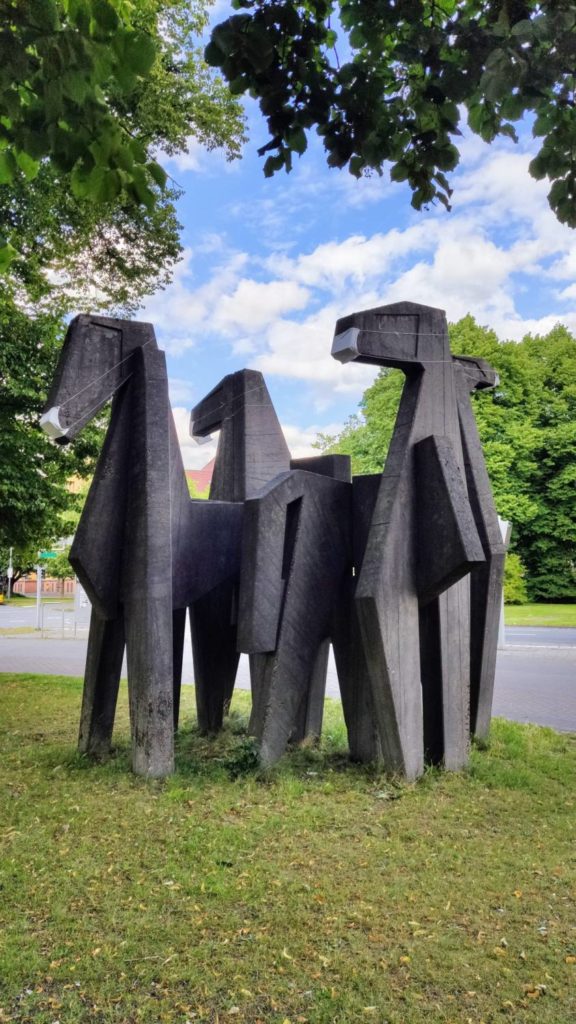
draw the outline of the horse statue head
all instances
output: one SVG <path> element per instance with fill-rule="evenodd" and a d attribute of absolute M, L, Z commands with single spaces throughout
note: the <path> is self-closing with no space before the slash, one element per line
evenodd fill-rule
<path fill-rule="evenodd" d="M 69 443 L 120 388 L 133 373 L 133 352 L 146 346 L 157 347 L 153 328 L 151 324 L 81 314 L 70 323 L 40 425 L 48 435 L 61 444 Z"/>

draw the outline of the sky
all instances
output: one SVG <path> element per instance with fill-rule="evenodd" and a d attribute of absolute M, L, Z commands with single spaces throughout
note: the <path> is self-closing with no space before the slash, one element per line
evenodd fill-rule
<path fill-rule="evenodd" d="M 450 180 L 454 189 L 452 213 L 439 206 L 418 213 L 410 207 L 410 190 L 385 176 L 356 180 L 350 173 L 327 168 L 320 143 L 312 134 L 308 151 L 295 161 L 293 172 L 265 179 L 256 149 L 268 139 L 265 124 L 255 104 L 247 107 L 249 136 L 242 159 L 229 164 L 220 152 L 207 153 L 192 138 L 188 153 L 164 161 L 164 167 L 185 192 L 179 204 L 184 252 L 171 285 L 150 298 L 138 318 L 153 321 L 160 346 L 166 351 L 172 403 L 186 468 L 201 468 L 215 453 L 215 441 L 198 447 L 188 435 L 189 410 L 227 374 L 247 367 L 263 372 L 293 457 L 311 455 L 318 433 L 338 433 L 376 375 L 376 367 L 337 363 L 329 354 L 337 317 L 402 299 L 443 308 L 452 322 L 471 312 L 480 324 L 493 328 L 501 339 L 519 339 L 527 333 L 545 333 L 560 321 L 576 332 L 576 232 L 558 223 L 546 203 L 547 183 L 533 180 L 527 170 L 537 146 L 526 130 L 517 146 L 508 139 L 488 145 L 472 135 L 463 137 L 461 164 Z"/>

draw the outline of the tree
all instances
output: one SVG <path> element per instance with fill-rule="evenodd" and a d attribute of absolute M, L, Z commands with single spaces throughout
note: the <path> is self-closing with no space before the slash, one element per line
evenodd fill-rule
<path fill-rule="evenodd" d="M 241 108 L 203 61 L 196 39 L 206 23 L 206 0 L 0 0 L 0 220 L 6 237 L 0 247 L 0 266 L 5 272 L 0 308 L 0 548 L 16 547 L 24 563 L 59 536 L 70 532 L 62 521 L 63 510 L 70 514 L 78 500 L 66 488 L 70 477 L 90 474 L 102 432 L 92 423 L 70 449 L 56 449 L 38 428 L 38 420 L 53 373 L 65 328 L 63 316 L 71 310 L 131 314 L 144 295 L 167 283 L 181 249 L 175 201 L 181 191 L 168 183 L 155 155 L 182 151 L 191 135 L 208 147 L 222 146 L 230 160 L 238 155 L 244 132 Z"/>
<path fill-rule="evenodd" d="M 171 154 L 184 148 L 191 135 L 209 147 L 223 146 L 230 159 L 238 155 L 243 136 L 241 108 L 204 63 L 194 40 L 206 22 L 206 0 L 138 0 L 0 0 L 3 27 L 0 36 L 0 193 L 5 237 L 0 246 L 0 270 L 16 262 L 15 279 L 26 284 L 41 270 L 64 264 L 70 278 L 87 262 L 96 277 L 112 257 L 139 294 L 150 291 L 154 281 L 152 269 L 160 256 L 160 276 L 179 254 L 178 225 L 172 204 L 178 190 L 166 190 L 166 174 L 155 157 L 160 150 Z M 144 257 L 150 242 L 155 242 L 155 251 Z M 139 239 L 136 254 L 131 251 L 135 239 Z"/>
<path fill-rule="evenodd" d="M 520 342 L 500 342 L 494 332 L 478 325 L 470 315 L 450 326 L 451 349 L 454 353 L 482 357 L 495 367 L 501 379 L 497 388 L 475 394 L 472 399 L 499 515 L 513 523 L 512 548 L 520 556 L 526 572 L 526 583 L 530 599 L 576 599 L 576 504 L 574 497 L 576 482 L 576 339 L 560 324 L 545 336 L 527 336 Z M 351 454 L 354 472 L 371 473 L 382 471 L 404 380 L 400 371 L 384 369 L 363 396 L 360 415 L 351 418 L 338 438 L 321 437 L 319 446 L 326 450 Z"/>
<path fill-rule="evenodd" d="M 458 165 L 461 109 L 466 109 L 469 128 L 488 142 L 502 134 L 517 139 L 513 124 L 528 114 L 533 116 L 533 134 L 543 142 L 529 169 L 533 177 L 550 179 L 549 202 L 559 220 L 576 227 L 576 108 L 574 98 L 574 68 L 576 60 L 576 7 L 571 0 L 278 0 L 232 0 L 239 12 L 214 28 L 205 58 L 221 69 L 235 95 L 248 92 L 259 100 L 271 138 L 258 152 L 267 156 L 263 172 L 268 176 L 282 168 L 290 170 L 294 153 L 301 154 L 307 149 L 307 133 L 313 126 L 322 138 L 329 166 L 346 167 L 356 176 L 381 170 L 389 162 L 392 180 L 409 182 L 417 209 L 437 199 L 449 208 L 451 192 L 447 174 Z"/>
<path fill-rule="evenodd" d="M 50 545 L 54 539 L 70 531 L 63 517 L 79 498 L 70 493 L 68 481 L 75 476 L 83 478 L 91 474 L 100 446 L 101 430 L 97 424 L 86 426 L 74 445 L 62 448 L 54 445 L 39 428 L 38 421 L 55 368 L 63 337 L 64 325 L 58 315 L 42 313 L 32 318 L 18 308 L 6 291 L 0 298 L 0 393 L 2 397 L 0 421 L 0 550 L 13 546 L 23 555 L 19 561 L 29 561 L 30 553 Z"/>

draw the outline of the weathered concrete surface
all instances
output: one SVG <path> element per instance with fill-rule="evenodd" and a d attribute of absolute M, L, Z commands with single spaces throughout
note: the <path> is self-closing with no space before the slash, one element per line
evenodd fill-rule
<path fill-rule="evenodd" d="M 138 774 L 163 777 L 173 769 L 173 735 L 178 709 L 183 637 L 183 611 L 189 603 L 238 573 L 242 504 L 225 502 L 203 503 L 190 500 L 169 402 L 165 358 L 158 349 L 151 325 L 84 315 L 71 323 L 47 404 L 47 422 L 53 437 L 59 428 L 65 440 L 71 440 L 107 401 L 114 395 L 109 428 L 71 552 L 71 561 L 93 605 L 93 616 L 87 662 L 79 744 L 81 750 L 102 757 L 109 751 L 124 642 L 127 648 L 133 767 Z"/>
<path fill-rule="evenodd" d="M 377 474 L 354 477 L 352 500 L 352 537 L 354 574 L 345 575 L 335 611 L 331 634 L 348 737 L 350 756 L 353 760 L 367 763 L 382 761 L 382 749 L 374 707 L 371 682 L 355 597 L 357 583 L 362 569 L 369 530 L 380 485 L 381 476 Z"/>
<path fill-rule="evenodd" d="M 471 684 L 471 733 L 480 738 L 487 738 L 491 720 L 497 649 L 506 549 L 503 541 L 470 397 L 476 391 L 494 386 L 499 381 L 495 372 L 484 360 L 454 356 L 460 426 L 462 438 L 468 492 L 473 514 L 485 555 L 485 562 L 474 568 L 471 574 L 471 635 L 470 640 Z"/>
<path fill-rule="evenodd" d="M 218 445 L 210 493 L 210 501 L 241 502 L 256 493 L 275 476 L 289 468 L 290 456 L 276 413 L 262 374 L 256 371 L 244 370 L 226 376 L 191 412 L 190 431 L 193 437 L 203 438 L 220 429 Z M 204 733 L 215 733 L 221 728 L 224 714 L 231 699 L 238 667 L 237 622 L 239 563 L 236 559 L 234 573 L 224 582 L 191 605 L 190 616 L 197 687 L 197 707 L 199 727 Z M 256 687 L 261 668 L 256 657 L 252 658 L 252 669 Z M 237 551 L 239 557 L 240 543 L 238 538 Z"/>
<path fill-rule="evenodd" d="M 325 644 L 330 635 L 335 605 L 345 578 L 351 568 L 351 484 L 316 473 L 294 470 L 276 478 L 254 498 L 246 500 L 239 610 L 238 646 L 245 652 L 262 655 L 257 682 L 253 690 L 252 727 L 259 741 L 261 761 L 265 766 L 275 763 L 284 751 L 288 742 L 321 725 L 320 680 L 323 691 Z"/>
<path fill-rule="evenodd" d="M 372 694 L 384 760 L 389 769 L 413 779 L 423 771 L 425 749 L 429 760 L 443 762 L 446 768 L 458 769 L 467 763 L 469 746 L 470 633 L 468 581 L 457 577 L 476 560 L 469 555 L 483 555 L 470 511 L 462 501 L 464 470 L 454 373 L 444 312 L 412 303 L 399 303 L 347 316 L 338 321 L 332 354 L 342 361 L 354 360 L 403 369 L 406 380 L 396 423 L 374 511 L 356 591 L 356 599 L 372 687 Z M 435 487 L 443 486 L 444 502 L 470 546 L 458 564 L 457 551 L 445 551 L 452 567 L 443 583 L 458 580 L 430 599 L 430 593 L 443 587 L 441 578 L 434 589 L 429 580 L 424 602 L 420 601 L 419 573 L 433 555 L 434 528 L 427 540 L 426 524 L 417 512 L 427 497 L 418 473 L 417 444 L 433 436 L 435 449 L 451 450 L 449 471 L 436 459 Z"/>

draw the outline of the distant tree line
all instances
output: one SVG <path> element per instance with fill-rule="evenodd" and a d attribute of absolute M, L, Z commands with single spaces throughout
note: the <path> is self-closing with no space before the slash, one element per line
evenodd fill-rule
<path fill-rule="evenodd" d="M 483 357 L 497 370 L 500 380 L 497 387 L 474 396 L 474 407 L 499 515 L 513 523 L 511 550 L 519 556 L 524 570 L 527 592 L 530 600 L 557 601 L 576 600 L 576 339 L 560 324 L 544 336 L 526 335 L 520 342 L 500 341 L 493 330 L 478 325 L 471 315 L 450 326 L 451 348 L 455 354 Z M 401 371 L 383 369 L 361 400 L 359 414 L 351 417 L 339 437 L 322 436 L 319 443 L 323 449 L 351 454 L 355 473 L 372 473 L 382 470 L 391 436 L 403 382 Z M 514 562 L 514 593 L 522 592 L 518 562 Z"/>

